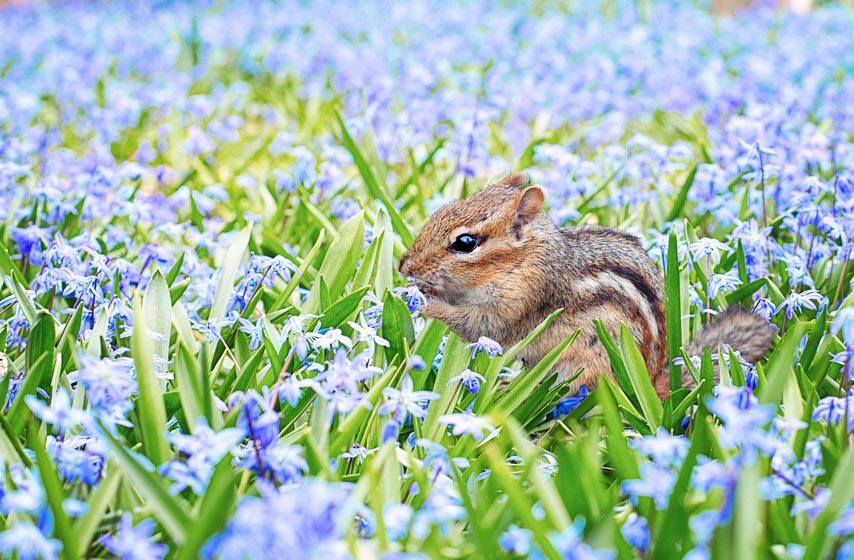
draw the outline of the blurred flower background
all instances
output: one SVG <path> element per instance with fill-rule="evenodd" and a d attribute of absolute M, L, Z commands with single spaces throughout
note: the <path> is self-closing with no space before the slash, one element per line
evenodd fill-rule
<path fill-rule="evenodd" d="M 0 209 L 0 555 L 16 558 L 329 558 L 528 557 L 541 558 L 854 558 L 854 402 L 850 383 L 854 328 L 851 256 L 854 216 L 854 8 L 828 1 L 781 11 L 770 3 L 692 2 L 273 2 L 14 3 L 0 6 Z M 510 349 L 483 338 L 470 345 L 419 314 L 420 295 L 395 273 L 395 262 L 433 210 L 511 171 L 523 170 L 546 189 L 550 216 L 563 226 L 598 222 L 639 234 L 667 276 L 669 351 L 700 383 L 658 402 L 630 337 L 608 342 L 616 378 L 572 396 L 550 380 L 551 359 L 524 371 Z M 773 321 L 780 334 L 766 362 L 751 365 L 724 347 L 691 357 L 681 351 L 709 316 L 740 303 Z"/>

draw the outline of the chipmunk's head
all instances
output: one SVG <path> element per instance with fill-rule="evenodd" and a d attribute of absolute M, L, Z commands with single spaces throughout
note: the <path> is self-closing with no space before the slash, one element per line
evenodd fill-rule
<path fill-rule="evenodd" d="M 441 318 L 439 308 L 487 305 L 518 290 L 518 274 L 523 273 L 531 243 L 542 231 L 543 227 L 554 227 L 542 213 L 544 198 L 543 190 L 536 186 L 529 186 L 529 177 L 520 173 L 514 173 L 468 198 L 448 203 L 433 215 L 399 262 L 399 273 L 411 278 L 427 299 L 426 315 Z"/>

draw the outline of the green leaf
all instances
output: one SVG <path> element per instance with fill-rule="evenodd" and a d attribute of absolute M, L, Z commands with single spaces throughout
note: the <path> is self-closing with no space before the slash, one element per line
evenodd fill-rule
<path fill-rule="evenodd" d="M 209 538 L 224 528 L 228 517 L 236 508 L 237 494 L 236 481 L 239 475 L 232 465 L 232 458 L 229 453 L 217 464 L 205 493 L 199 504 L 197 517 L 191 522 L 193 530 L 189 532 L 185 543 L 176 554 L 176 560 L 189 560 L 201 557 L 201 549 Z"/>
<path fill-rule="evenodd" d="M 809 371 L 817 352 L 822 339 L 826 332 L 828 312 L 828 308 L 826 305 L 821 311 L 817 317 L 814 325 L 810 327 L 808 337 L 801 354 L 800 363 L 803 367 L 805 371 Z"/>
<path fill-rule="evenodd" d="M 345 222 L 341 227 L 338 234 L 331 244 L 323 260 L 318 276 L 325 281 L 328 292 L 330 298 L 338 298 L 343 292 L 346 285 L 353 277 L 356 270 L 356 266 L 362 254 L 362 249 L 364 242 L 364 213 L 360 212 Z M 304 308 L 304 313 L 318 312 L 321 308 L 321 283 L 316 280 Z"/>
<path fill-rule="evenodd" d="M 439 417 L 452 411 L 456 399 L 458 395 L 458 385 L 449 385 L 451 378 L 461 373 L 468 364 L 470 356 L 465 347 L 465 342 L 455 333 L 451 333 L 448 337 L 444 350 L 442 361 L 439 368 L 433 390 L 440 395 L 440 398 L 429 402 L 427 413 L 423 425 L 423 432 L 425 437 L 435 441 L 441 433 L 442 427 L 438 423 Z"/>
<path fill-rule="evenodd" d="M 47 503 L 53 515 L 54 533 L 63 544 L 61 553 L 62 557 L 70 560 L 75 558 L 74 552 L 76 548 L 77 537 L 72 530 L 70 519 L 66 513 L 63 504 L 65 497 L 59 477 L 39 435 L 34 422 L 28 430 L 29 438 L 29 446 L 35 453 L 39 472 Z"/>
<path fill-rule="evenodd" d="M 294 274 L 290 281 L 282 292 L 277 296 L 275 301 L 270 308 L 270 312 L 282 309 L 290 296 L 299 284 L 308 277 L 308 272 L 317 256 L 319 255 L 325 241 L 326 231 L 321 229 L 312 248 L 305 257 L 300 266 L 300 270 L 298 274 Z"/>
<path fill-rule="evenodd" d="M 635 391 L 629 377 L 625 361 L 619 349 L 610 334 L 605 327 L 601 320 L 596 319 L 594 321 L 600 341 L 608 354 L 617 385 L 624 391 L 627 398 L 631 401 L 636 398 Z"/>
<path fill-rule="evenodd" d="M 340 326 L 352 316 L 359 306 L 369 288 L 365 286 L 342 297 L 323 311 L 320 323 L 327 328 L 336 328 Z"/>
<path fill-rule="evenodd" d="M 211 307 L 209 317 L 210 322 L 218 322 L 224 318 L 228 303 L 232 295 L 241 264 L 246 254 L 251 234 L 251 226 L 247 226 L 237 234 L 225 252 L 220 269 L 220 277 Z"/>
<path fill-rule="evenodd" d="M 562 341 L 548 353 L 526 374 L 517 376 L 508 386 L 497 405 L 499 411 L 509 414 L 519 406 L 554 369 L 562 353 L 569 347 L 579 334 L 580 328 Z"/>
<path fill-rule="evenodd" d="M 763 524 L 764 507 L 760 493 L 760 475 L 758 461 L 742 466 L 735 491 L 735 502 L 732 526 L 735 532 L 734 537 L 734 549 L 735 557 L 745 560 L 762 557 L 761 552 L 767 549 L 765 545 L 764 531 L 757 531 L 757 524 Z"/>
<path fill-rule="evenodd" d="M 764 369 L 766 382 L 759 387 L 757 393 L 760 402 L 775 404 L 779 403 L 788 378 L 794 375 L 793 360 L 806 327 L 806 323 L 800 322 L 789 323 L 787 331 L 774 351 L 769 358 L 767 364 Z"/>
<path fill-rule="evenodd" d="M 624 429 L 617 404 L 616 395 L 620 391 L 609 377 L 603 376 L 595 392 L 595 397 L 602 409 L 607 433 L 605 440 L 608 451 L 608 457 L 619 479 L 623 480 L 640 478 L 636 455 L 635 457 L 630 450 L 624 433 Z"/>
<path fill-rule="evenodd" d="M 206 417 L 205 410 L 203 403 L 205 399 L 202 387 L 203 380 L 197 366 L 197 361 L 185 346 L 179 343 L 176 350 L 174 364 L 175 378 L 185 419 L 190 430 L 194 430 L 196 421 L 202 417 Z M 212 426 L 212 418 L 207 418 L 208 424 Z"/>
<path fill-rule="evenodd" d="M 488 459 L 491 470 L 491 478 L 495 478 L 497 483 L 503 490 L 509 505 L 519 520 L 533 532 L 534 538 L 548 559 L 558 560 L 562 557 L 555 549 L 548 536 L 550 524 L 549 517 L 539 520 L 533 516 L 533 502 L 519 481 L 515 480 L 507 468 L 505 459 L 503 455 L 494 444 L 488 443 L 483 455 Z"/>
<path fill-rule="evenodd" d="M 26 282 L 21 273 L 10 257 L 4 244 L 0 242 L 0 271 L 5 279 L 16 300 L 17 304 L 20 308 L 29 325 L 35 325 L 37 319 L 36 310 L 25 290 Z"/>
<path fill-rule="evenodd" d="M 21 434 L 30 411 L 25 402 L 25 396 L 34 394 L 38 388 L 49 389 L 49 383 L 55 360 L 55 345 L 56 339 L 54 318 L 48 314 L 42 314 L 31 331 L 26 352 L 27 373 L 9 410 L 6 414 L 10 425 L 16 434 Z"/>
<path fill-rule="evenodd" d="M 110 468 L 105 479 L 100 481 L 87 500 L 88 511 L 82 516 L 76 519 L 73 524 L 72 531 L 76 545 L 76 550 L 75 554 L 77 558 L 85 558 L 86 554 L 110 504 L 116 494 L 123 476 L 121 469 Z"/>
<path fill-rule="evenodd" d="M 637 396 L 646 421 L 653 432 L 662 425 L 663 413 L 662 404 L 653 386 L 643 358 L 636 344 L 632 334 L 625 324 L 621 324 L 620 350 L 632 386 Z"/>
<path fill-rule="evenodd" d="M 749 298 L 766 284 L 767 280 L 766 278 L 760 278 L 758 279 L 746 284 L 735 290 L 727 294 L 725 298 L 727 305 L 734 305 L 748 300 Z"/>
<path fill-rule="evenodd" d="M 707 446 L 707 438 L 715 436 L 710 435 L 706 423 L 700 422 L 695 429 L 688 452 L 680 468 L 675 482 L 671 491 L 671 498 L 665 511 L 653 528 L 653 559 L 666 559 L 678 556 L 677 544 L 689 534 L 689 514 L 686 510 L 685 503 L 689 483 L 699 456 Z M 753 522 L 744 522 L 748 527 L 755 529 Z"/>
<path fill-rule="evenodd" d="M 682 344 L 682 331 L 680 274 L 678 256 L 678 241 L 675 231 L 671 230 L 668 241 L 666 276 L 666 321 L 668 357 L 672 358 L 680 355 Z M 677 391 L 681 386 L 681 368 L 673 362 L 669 359 L 670 385 L 671 391 Z M 696 171 L 696 165 L 693 171 Z"/>
<path fill-rule="evenodd" d="M 403 356 L 405 349 L 411 347 L 414 342 L 415 334 L 410 311 L 405 301 L 391 293 L 387 291 L 383 299 L 382 322 L 381 332 L 383 337 L 389 342 L 389 346 L 385 349 L 387 359 L 390 363 L 395 357 Z"/>
<path fill-rule="evenodd" d="M 179 545 L 184 543 L 188 535 L 192 530 L 192 522 L 186 511 L 186 505 L 181 503 L 165 489 L 155 474 L 120 443 L 102 426 L 101 434 L 107 446 L 110 450 L 124 474 L 152 511 L 159 524 L 167 531 L 172 539 Z"/>
<path fill-rule="evenodd" d="M 839 518 L 840 511 L 854 499 L 854 478 L 851 474 L 854 470 L 854 447 L 848 447 L 834 469 L 828 469 L 833 474 L 828 487 L 830 497 L 825 507 L 814 522 L 811 535 L 807 542 L 802 560 L 817 560 L 821 558 L 826 558 L 834 539 L 827 533 L 827 529 L 832 522 Z"/>
<path fill-rule="evenodd" d="M 375 234 L 365 253 L 353 278 L 352 286 L 369 286 L 375 283 L 377 276 L 379 264 L 381 248 L 384 239 L 386 235 L 386 231 L 381 231 Z M 382 291 L 378 292 L 374 292 L 380 294 L 385 292 Z"/>
<path fill-rule="evenodd" d="M 379 257 L 376 270 L 374 284 L 374 294 L 381 294 L 393 287 L 393 271 L 395 270 L 394 255 L 394 231 L 388 213 L 383 206 L 378 209 L 374 227 L 374 235 L 380 234 Z"/>
<path fill-rule="evenodd" d="M 342 144 L 351 154 L 369 194 L 382 202 L 388 212 L 395 230 L 405 245 L 410 246 L 415 237 L 400 215 L 393 201 L 385 190 L 380 184 L 367 161 L 349 133 L 342 117 L 336 111 L 335 116 L 342 138 Z"/>
<path fill-rule="evenodd" d="M 668 215 L 665 219 L 665 222 L 669 222 L 674 220 L 680 216 L 687 200 L 688 194 L 693 183 L 697 172 L 698 166 L 695 164 L 690 171 L 687 176 Z"/>
<path fill-rule="evenodd" d="M 138 385 L 138 397 L 135 403 L 138 426 L 142 435 L 143 446 L 149 459 L 158 465 L 166 461 L 170 455 L 169 448 L 165 438 L 166 423 L 167 419 L 163 397 L 163 388 L 156 374 L 153 357 L 154 350 L 142 304 L 142 299 L 138 293 L 134 295 L 134 317 L 131 347 Z"/>
<path fill-rule="evenodd" d="M 169 288 L 164 277 L 158 269 L 153 275 L 143 295 L 143 312 L 145 316 L 145 324 L 152 335 L 152 347 L 155 355 L 164 360 L 169 360 L 169 346 L 172 322 L 172 306 Z M 166 385 L 166 379 L 159 382 L 163 389 Z"/>

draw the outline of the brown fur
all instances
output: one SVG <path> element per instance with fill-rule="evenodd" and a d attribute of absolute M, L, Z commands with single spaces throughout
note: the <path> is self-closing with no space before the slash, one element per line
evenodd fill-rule
<path fill-rule="evenodd" d="M 661 397 L 669 393 L 668 363 L 662 280 L 659 271 L 636 237 L 613 228 L 588 226 L 561 231 L 542 211 L 543 194 L 524 174 L 516 173 L 464 200 L 450 202 L 435 213 L 400 260 L 400 273 L 413 278 L 428 300 L 422 313 L 440 320 L 470 342 L 484 335 L 497 341 L 506 348 L 521 340 L 557 308 L 565 310 L 538 339 L 520 353 L 521 360 L 528 366 L 535 364 L 553 347 L 577 329 L 582 329 L 578 339 L 562 354 L 556 368 L 564 380 L 583 367 L 582 375 L 573 383 L 573 390 L 582 384 L 593 386 L 602 374 L 612 375 L 609 358 L 597 335 L 593 320 L 600 319 L 612 337 L 619 338 L 620 324 L 625 323 L 637 341 L 656 389 Z M 717 324 L 718 320 L 697 340 L 702 343 L 720 342 L 725 334 L 746 358 L 764 353 L 770 339 L 732 331 L 742 327 Z M 477 249 L 469 254 L 454 252 L 450 246 L 460 234 L 470 234 L 482 240 Z M 739 324 L 751 324 L 755 332 L 762 330 L 739 312 L 732 312 Z"/>
<path fill-rule="evenodd" d="M 742 358 L 750 362 L 754 363 L 763 358 L 774 339 L 775 329 L 766 321 L 746 308 L 738 306 L 732 306 L 713 319 L 687 347 L 685 352 L 690 356 L 698 356 L 703 354 L 705 348 L 709 348 L 712 353 L 716 353 L 721 345 L 727 345 L 740 353 Z M 694 380 L 686 369 L 682 376 L 684 385 L 694 385 Z"/>

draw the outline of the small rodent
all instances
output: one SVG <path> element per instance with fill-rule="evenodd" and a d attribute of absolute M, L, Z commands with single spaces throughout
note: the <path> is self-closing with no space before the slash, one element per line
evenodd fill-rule
<path fill-rule="evenodd" d="M 441 320 L 462 337 L 472 342 L 482 335 L 494 339 L 506 348 L 523 339 L 551 313 L 561 307 L 565 310 L 540 337 L 518 355 L 526 366 L 534 365 L 559 342 L 580 328 L 580 335 L 561 356 L 556 369 L 564 380 L 583 367 L 582 375 L 572 383 L 575 391 L 582 383 L 591 388 L 602 374 L 612 375 L 609 357 L 599 340 L 593 320 L 600 319 L 612 336 L 618 337 L 621 322 L 625 323 L 635 337 L 658 395 L 663 398 L 670 394 L 662 275 L 637 237 L 611 227 L 585 226 L 561 230 L 543 213 L 544 191 L 521 173 L 514 173 L 466 199 L 449 202 L 432 216 L 398 263 L 401 274 L 412 279 L 427 300 L 422 314 Z M 762 358 L 773 340 L 775 330 L 767 321 L 743 308 L 731 307 L 712 321 L 688 347 L 689 355 L 699 355 L 706 346 L 714 350 L 723 342 L 741 353 L 742 358 L 754 362 Z"/>

